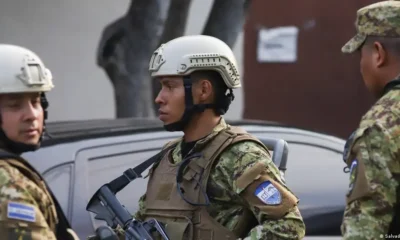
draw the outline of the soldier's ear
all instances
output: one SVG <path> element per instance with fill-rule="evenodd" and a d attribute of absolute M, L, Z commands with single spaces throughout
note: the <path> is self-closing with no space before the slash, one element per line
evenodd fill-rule
<path fill-rule="evenodd" d="M 205 102 L 209 99 L 212 94 L 212 85 L 210 81 L 205 79 L 203 79 L 197 82 L 197 86 L 196 88 L 198 92 L 199 101 L 203 103 L 204 102 Z"/>
<path fill-rule="evenodd" d="M 388 60 L 388 53 L 387 51 L 380 42 L 376 41 L 374 41 L 372 45 L 372 56 L 374 64 L 377 68 L 379 68 L 385 65 L 385 64 Z"/>

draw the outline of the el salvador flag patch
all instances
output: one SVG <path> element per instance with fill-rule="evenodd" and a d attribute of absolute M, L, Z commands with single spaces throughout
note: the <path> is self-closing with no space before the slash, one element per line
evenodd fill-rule
<path fill-rule="evenodd" d="M 264 203 L 268 205 L 277 205 L 281 203 L 282 199 L 281 193 L 279 191 L 270 181 L 266 181 L 262 183 L 256 188 L 254 195 L 257 197 Z"/>
<path fill-rule="evenodd" d="M 26 204 L 19 203 L 13 202 L 9 202 L 7 208 L 7 217 L 11 219 L 24 220 L 24 221 L 35 222 L 36 220 L 35 210 L 34 207 Z"/>

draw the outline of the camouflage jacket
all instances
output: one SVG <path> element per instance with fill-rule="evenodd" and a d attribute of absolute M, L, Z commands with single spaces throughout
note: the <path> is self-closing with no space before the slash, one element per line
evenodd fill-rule
<path fill-rule="evenodd" d="M 350 171 L 349 191 L 346 197 L 347 203 L 341 228 L 344 239 L 351 240 L 355 240 L 382 239 L 387 233 L 393 217 L 394 207 L 396 203 L 396 190 L 399 186 L 400 178 L 400 93 L 400 89 L 393 89 L 380 98 L 368 112 L 363 116 L 359 126 L 352 136 L 348 141 L 348 151 L 345 151 L 344 159 L 349 167 Z"/>
<path fill-rule="evenodd" d="M 227 148 L 220 156 L 219 160 L 211 172 L 207 188 L 207 192 L 211 203 L 207 210 L 212 217 L 225 227 L 232 231 L 240 216 L 243 208 L 250 207 L 259 224 L 253 228 L 245 239 L 247 240 L 266 239 L 302 239 L 305 234 L 305 226 L 301 215 L 297 206 L 297 197 L 295 203 L 289 207 L 284 205 L 266 206 L 260 201 L 256 202 L 245 197 L 246 188 L 240 188 L 237 184 L 237 179 L 245 172 L 256 164 L 262 164 L 265 168 L 264 174 L 270 179 L 274 179 L 288 194 L 292 194 L 280 177 L 279 171 L 273 162 L 268 152 L 254 142 L 240 142 Z M 213 136 L 228 126 L 222 118 L 221 121 L 207 137 L 198 141 L 195 146 L 209 143 Z M 144 211 L 146 194 L 139 199 L 139 211 L 136 213 L 135 218 L 142 219 L 141 215 Z M 173 152 L 173 159 L 176 163 L 182 160 L 180 145 L 179 143 Z M 286 213 L 274 218 L 273 215 L 280 212 Z M 259 179 L 254 179 L 253 184 L 264 177 L 259 175 Z M 282 198 L 287 198 L 287 195 L 282 194 Z M 254 198 L 252 191 L 250 195 Z"/>
<path fill-rule="evenodd" d="M 51 197 L 45 185 L 35 173 L 24 167 L 24 164 L 17 160 L 9 159 L 11 160 L 0 160 L 0 235 L 6 239 L 56 240 L 55 231 L 57 220 L 57 215 L 55 207 Z"/>

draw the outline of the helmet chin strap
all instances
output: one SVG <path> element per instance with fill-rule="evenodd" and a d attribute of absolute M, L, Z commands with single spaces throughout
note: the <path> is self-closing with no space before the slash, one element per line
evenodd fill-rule
<path fill-rule="evenodd" d="M 195 113 L 199 113 L 204 112 L 205 109 L 214 107 L 214 104 L 193 104 L 192 87 L 192 82 L 190 76 L 184 76 L 183 80 L 184 84 L 185 94 L 185 110 L 183 114 L 183 115 L 179 121 L 169 124 L 164 125 L 164 129 L 168 131 L 183 131 L 186 126 L 188 125 L 192 118 Z"/>
<path fill-rule="evenodd" d="M 37 144 L 27 144 L 19 142 L 14 141 L 8 138 L 5 133 L 3 129 L 0 128 L 0 141 L 4 144 L 5 150 L 6 150 L 19 155 L 25 152 L 34 151 L 35 151 L 40 148 L 41 143 L 44 135 L 46 131 L 45 124 L 46 119 L 48 114 L 47 110 L 48 106 L 49 105 L 44 93 L 42 93 L 41 96 L 41 103 L 44 113 L 43 126 L 43 130 L 41 135 Z"/>
<path fill-rule="evenodd" d="M 27 144 L 19 142 L 14 141 L 8 138 L 2 129 L 0 131 L 0 138 L 1 140 L 4 144 L 5 150 L 6 150 L 19 155 L 25 152 L 33 151 L 37 150 L 40 146 L 40 140 L 38 144 Z"/>

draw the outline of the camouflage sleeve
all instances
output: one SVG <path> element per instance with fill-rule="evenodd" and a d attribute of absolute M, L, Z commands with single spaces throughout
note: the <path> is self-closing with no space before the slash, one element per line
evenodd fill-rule
<path fill-rule="evenodd" d="M 25 186 L 25 182 L 30 180 L 22 176 L 22 175 L 18 170 L 7 166 L 0 166 L 0 235 L 5 239 L 26 239 L 37 240 L 41 239 L 52 240 L 56 238 L 53 232 L 47 223 L 45 218 L 38 205 L 33 198 L 30 192 Z"/>
<path fill-rule="evenodd" d="M 138 205 L 139 209 L 137 211 L 133 216 L 135 219 L 142 221 L 144 221 L 143 213 L 144 213 L 145 208 L 145 204 L 146 194 L 144 194 L 139 198 Z"/>
<path fill-rule="evenodd" d="M 399 131 L 393 133 L 376 125 L 360 132 L 354 139 L 354 143 L 350 149 L 350 157 L 347 158 L 347 163 L 350 167 L 350 175 L 349 190 L 346 199 L 347 203 L 341 228 L 344 239 L 349 240 L 356 240 L 381 239 L 388 231 L 392 218 L 396 196 L 397 183 L 391 171 L 398 167 L 396 160 L 399 150 L 399 135 Z"/>
<path fill-rule="evenodd" d="M 302 218 L 297 206 L 298 200 L 283 182 L 280 176 L 279 170 L 273 162 L 269 153 L 256 143 L 251 141 L 236 144 L 221 155 L 221 159 L 225 160 L 229 160 L 232 178 L 230 184 L 233 190 L 236 194 L 240 195 L 244 202 L 257 218 L 259 225 L 253 228 L 245 239 L 247 240 L 270 239 L 302 239 L 305 234 L 305 226 Z"/>

